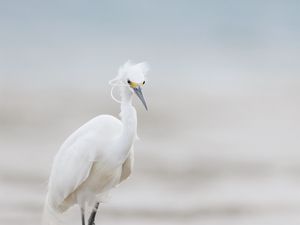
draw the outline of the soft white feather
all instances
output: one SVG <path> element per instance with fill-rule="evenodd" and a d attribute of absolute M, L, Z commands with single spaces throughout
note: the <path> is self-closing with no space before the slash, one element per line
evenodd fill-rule
<path fill-rule="evenodd" d="M 60 204 L 62 204 L 65 198 L 69 196 L 88 176 L 94 161 L 102 162 L 105 166 L 105 158 L 108 154 L 106 144 L 121 133 L 122 127 L 122 123 L 114 117 L 107 115 L 102 115 L 93 119 L 81 127 L 68 138 L 61 147 L 54 160 L 48 188 L 49 201 L 50 205 L 56 209 L 59 209 Z"/>

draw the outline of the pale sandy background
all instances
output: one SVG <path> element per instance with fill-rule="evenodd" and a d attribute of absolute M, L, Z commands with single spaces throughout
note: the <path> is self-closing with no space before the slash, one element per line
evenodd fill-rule
<path fill-rule="evenodd" d="M 237 225 L 295 225 L 300 223 L 300 88 L 299 64 L 300 52 L 299 1 L 184 1 L 44 1 L 13 1 L 0 2 L 1 39 L 0 44 L 0 224 L 13 225 L 40 224 L 41 216 L 47 181 L 52 160 L 60 145 L 71 132 L 96 115 L 104 113 L 119 115 L 119 106 L 110 97 L 107 81 L 116 75 L 117 68 L 128 59 L 149 61 L 152 68 L 144 91 L 149 107 L 149 112 L 144 111 L 139 101 L 134 102 L 138 112 L 140 141 L 136 145 L 136 165 L 132 177 L 113 192 L 110 201 L 101 207 L 97 224 L 151 224 L 166 225 L 170 224 Z M 66 216 L 68 224 L 80 224 L 78 208 L 73 208 Z"/>

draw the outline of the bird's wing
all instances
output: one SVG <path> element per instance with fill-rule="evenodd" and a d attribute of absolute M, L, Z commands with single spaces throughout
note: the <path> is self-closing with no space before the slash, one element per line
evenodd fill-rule
<path fill-rule="evenodd" d="M 63 145 L 55 157 L 49 181 L 48 192 L 48 199 L 53 207 L 57 207 L 81 184 L 86 180 L 89 175 L 93 162 L 101 160 L 101 146 L 106 142 L 104 141 L 116 134 L 121 128 L 120 121 L 113 117 L 109 118 L 108 116 L 92 120 L 72 134 Z"/>
<path fill-rule="evenodd" d="M 90 158 L 89 154 L 83 154 L 82 150 L 88 147 L 92 147 L 88 145 L 84 138 L 79 139 L 74 144 L 64 151 L 59 152 L 55 158 L 49 182 L 49 192 L 52 204 L 52 205 L 56 207 L 60 205 L 68 195 L 74 191 L 88 176 L 93 163 Z M 88 149 L 91 151 L 92 149 Z"/>
<path fill-rule="evenodd" d="M 122 171 L 120 181 L 120 183 L 124 180 L 128 178 L 130 175 L 132 171 L 134 162 L 134 155 L 133 146 L 131 149 L 128 157 L 124 163 L 122 167 Z"/>

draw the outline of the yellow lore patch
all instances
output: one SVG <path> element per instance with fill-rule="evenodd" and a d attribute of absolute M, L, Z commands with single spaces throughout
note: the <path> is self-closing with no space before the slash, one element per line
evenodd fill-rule
<path fill-rule="evenodd" d="M 140 85 L 138 83 L 132 82 L 131 81 L 130 85 L 132 88 L 136 88 Z"/>

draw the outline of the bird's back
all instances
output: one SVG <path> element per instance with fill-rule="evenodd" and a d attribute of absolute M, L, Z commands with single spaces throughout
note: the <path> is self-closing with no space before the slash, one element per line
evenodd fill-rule
<path fill-rule="evenodd" d="M 97 139 L 99 142 L 102 141 L 107 141 L 114 138 L 120 134 L 122 128 L 122 124 L 120 120 L 110 115 L 101 115 L 92 119 L 83 125 L 70 135 L 65 141 L 62 145 L 59 152 L 64 151 L 71 145 L 79 139 L 85 137 L 87 137 L 87 135 L 94 136 L 92 135 L 97 135 Z"/>

